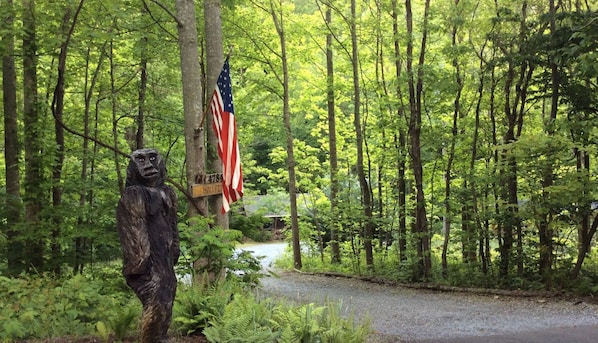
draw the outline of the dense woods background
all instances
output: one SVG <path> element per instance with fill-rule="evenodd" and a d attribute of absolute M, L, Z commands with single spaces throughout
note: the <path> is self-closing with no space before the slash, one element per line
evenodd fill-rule
<path fill-rule="evenodd" d="M 410 281 L 444 279 L 454 283 L 512 287 L 568 287 L 574 284 L 594 292 L 598 278 L 595 247 L 598 222 L 596 184 L 598 89 L 598 4 L 593 0 L 456 0 L 450 1 L 222 0 L 223 54 L 229 53 L 246 195 L 303 194 L 302 203 L 290 195 L 294 242 L 313 240 L 325 264 L 350 266 L 354 272 L 381 274 Z M 186 133 L 194 128 L 185 126 L 175 3 L 151 0 L 0 1 L 4 148 L 2 152 L 0 267 L 5 275 L 36 272 L 79 273 L 97 263 L 120 257 L 113 212 L 122 189 L 127 153 L 139 146 L 157 147 L 166 158 L 171 182 L 179 190 L 181 226 L 198 210 L 187 196 Z M 205 34 L 203 1 L 196 4 L 202 104 L 214 88 L 205 72 L 211 36 Z M 233 217 L 243 215 L 243 204 L 237 202 Z M 294 267 L 302 268 L 301 256 L 296 248 Z M 231 220 L 231 229 L 242 220 Z"/>

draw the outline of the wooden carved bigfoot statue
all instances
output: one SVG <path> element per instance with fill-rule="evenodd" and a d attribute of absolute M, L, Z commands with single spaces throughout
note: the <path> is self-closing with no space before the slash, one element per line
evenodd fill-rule
<path fill-rule="evenodd" d="M 174 269 L 179 257 L 179 236 L 177 226 L 177 200 L 175 192 L 164 183 L 166 176 L 165 163 L 155 149 L 141 149 L 133 152 L 127 169 L 126 187 L 117 207 L 116 214 L 117 227 L 123 253 L 123 274 L 129 287 L 131 287 L 142 302 L 143 308 L 140 343 L 166 342 L 172 315 L 172 309 L 176 291 L 177 282 Z"/>

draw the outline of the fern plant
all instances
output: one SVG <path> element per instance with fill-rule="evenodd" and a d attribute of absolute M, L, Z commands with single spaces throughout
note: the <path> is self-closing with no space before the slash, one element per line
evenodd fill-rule
<path fill-rule="evenodd" d="M 341 343 L 341 342 L 354 343 L 364 342 L 367 336 L 370 332 L 370 324 L 368 320 L 361 324 L 357 324 L 353 313 L 347 314 L 347 317 L 343 317 L 343 307 L 342 302 L 333 303 L 331 302 L 327 302 L 325 314 L 319 318 L 321 327 L 326 328 L 321 332 L 322 342 Z"/>
<path fill-rule="evenodd" d="M 312 303 L 296 307 L 285 305 L 279 305 L 276 310 L 272 322 L 277 330 L 281 332 L 279 342 L 290 343 L 298 342 L 305 343 L 317 343 L 321 342 L 332 343 L 355 343 L 364 342 L 369 332 L 369 323 L 360 324 L 356 324 L 353 315 L 349 315 L 346 319 L 342 314 L 342 303 L 327 302 L 325 305 L 319 306 Z"/>
<path fill-rule="evenodd" d="M 183 335 L 189 335 L 201 333 L 208 325 L 211 320 L 220 316 L 224 313 L 226 305 L 230 302 L 234 294 L 242 290 L 234 280 L 225 280 L 212 285 L 200 284 L 180 287 L 176 296 L 173 312 L 173 328 Z"/>
<path fill-rule="evenodd" d="M 278 334 L 269 327 L 269 314 L 271 310 L 266 302 L 258 303 L 254 297 L 237 294 L 231 302 L 226 307 L 223 316 L 210 321 L 211 326 L 204 330 L 204 334 L 209 342 L 262 343 L 270 343 L 276 341 Z"/>
<path fill-rule="evenodd" d="M 364 342 L 369 332 L 369 324 L 356 324 L 352 315 L 345 319 L 342 314 L 342 304 L 329 302 L 321 306 L 310 304 L 296 306 L 267 299 L 258 301 L 251 293 L 236 294 L 234 298 L 225 308 L 222 316 L 216 317 L 209 321 L 210 326 L 202 332 L 210 342 L 217 343 L 233 342 L 237 343 L 252 342 L 307 343 L 355 343 Z"/>
<path fill-rule="evenodd" d="M 125 338 L 135 326 L 141 314 L 141 309 L 137 300 L 136 299 L 132 299 L 126 306 L 115 309 L 106 320 L 107 324 L 111 331 L 111 333 L 115 335 L 116 340 L 121 341 Z"/>

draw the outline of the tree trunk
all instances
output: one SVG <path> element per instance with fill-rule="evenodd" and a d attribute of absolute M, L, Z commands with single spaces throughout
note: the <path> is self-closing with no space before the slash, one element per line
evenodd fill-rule
<path fill-rule="evenodd" d="M 102 49 L 97 66 L 90 80 L 89 81 L 90 48 L 87 49 L 86 62 L 86 71 L 85 94 L 84 100 L 85 106 L 83 121 L 83 137 L 81 169 L 80 179 L 81 184 L 88 185 L 86 184 L 93 183 L 93 170 L 94 163 L 90 162 L 95 154 L 95 144 L 92 152 L 89 151 L 90 135 L 90 121 L 91 101 L 96 84 L 106 55 L 105 50 L 106 43 Z M 73 274 L 82 273 L 85 265 L 87 254 L 88 239 L 89 235 L 85 233 L 77 233 L 75 239 L 74 243 Z M 92 190 L 87 187 L 83 187 L 79 194 L 79 208 L 84 209 L 86 204 L 91 208 L 93 196 Z M 93 223 L 93 219 L 88 216 L 79 216 L 77 220 L 79 227 L 88 227 Z M 94 136 L 97 140 L 97 128 L 98 122 L 96 113 Z M 91 163 L 91 182 L 88 178 Z"/>
<path fill-rule="evenodd" d="M 43 200 L 46 196 L 43 188 L 44 180 L 42 170 L 42 126 L 40 122 L 40 106 L 38 97 L 37 78 L 37 48 L 35 14 L 35 5 L 34 0 L 23 0 L 22 4 L 23 16 L 23 85 L 24 127 L 25 173 L 24 195 L 26 228 L 24 232 L 24 239 L 25 243 L 24 254 L 25 265 L 27 270 L 43 270 L 44 244 L 45 235 L 39 219 L 43 204 Z"/>
<path fill-rule="evenodd" d="M 523 123 L 523 119 L 525 112 L 527 93 L 527 89 L 533 73 L 534 67 L 531 61 L 523 56 L 527 53 L 524 51 L 527 38 L 528 27 L 527 20 L 527 1 L 524 1 L 521 9 L 521 17 L 519 37 L 519 55 L 518 59 L 522 59 L 519 66 L 519 76 L 517 84 L 515 88 L 516 99 L 513 105 L 513 110 L 516 114 L 516 126 L 517 128 L 515 140 L 519 138 L 521 134 Z M 518 275 L 522 277 L 524 270 L 523 241 L 523 226 L 518 215 L 515 220 L 517 235 L 517 267 Z M 518 204 L 518 199 L 517 170 L 516 159 L 512 158 L 510 165 L 512 172 L 509 174 L 514 176 L 510 182 L 510 204 Z"/>
<path fill-rule="evenodd" d="M 571 278 L 574 279 L 578 277 L 585 258 L 590 249 L 591 244 L 594 236 L 598 228 L 598 213 L 594 218 L 590 227 L 586 225 L 582 226 L 582 230 L 579 235 L 578 250 L 577 260 L 575 265 L 571 273 Z"/>
<path fill-rule="evenodd" d="M 489 114 L 491 125 L 492 146 L 498 146 L 497 130 L 496 107 L 496 92 L 498 85 L 498 79 L 496 76 L 496 67 L 492 66 L 491 69 L 491 80 L 489 100 Z M 486 200 L 491 192 L 495 199 L 500 199 L 501 195 L 498 189 L 500 181 L 500 174 L 498 170 L 499 158 L 499 153 L 498 149 L 494 149 L 492 156 L 492 164 L 493 166 L 492 175 L 498 175 L 497 181 L 492 182 L 491 190 L 484 193 Z M 497 235 L 498 247 L 500 253 L 503 241 L 502 237 L 503 225 L 502 220 L 497 220 L 497 226 L 496 231 Z M 494 200 L 494 212 L 496 217 L 500 219 L 500 212 L 498 202 Z M 485 236 L 489 237 L 488 227 L 486 226 Z M 490 249 L 485 250 L 490 252 Z"/>
<path fill-rule="evenodd" d="M 53 211 L 52 222 L 53 226 L 52 231 L 51 247 L 52 257 L 49 263 L 53 264 L 53 270 L 58 276 L 60 273 L 60 245 L 58 241 L 62 224 L 61 203 L 62 205 L 62 188 L 61 184 L 64 159 L 64 129 L 60 123 L 63 121 L 64 103 L 66 62 L 69 37 L 67 30 L 71 17 L 71 13 L 72 9 L 67 5 L 63 18 L 62 25 L 64 40 L 61 45 L 57 69 L 57 79 L 52 101 L 51 109 L 55 120 L 55 137 L 56 155 L 54 159 L 54 164 L 52 168 L 52 203 Z"/>
<path fill-rule="evenodd" d="M 117 112 L 117 91 L 115 77 L 116 72 L 116 68 L 114 60 L 114 43 L 111 39 L 109 46 L 110 77 L 110 95 L 112 123 L 112 138 L 114 147 L 118 148 L 118 143 Z M 114 151 L 114 156 L 115 168 L 117 176 L 120 195 L 123 193 L 125 184 L 120 165 L 120 154 L 116 151 Z"/>
<path fill-rule="evenodd" d="M 294 156 L 293 134 L 291 124 L 291 114 L 289 104 L 289 84 L 288 65 L 284 25 L 284 18 L 281 0 L 275 5 L 274 0 L 270 0 L 270 13 L 280 40 L 281 50 L 281 57 L 283 78 L 282 82 L 283 92 L 283 120 L 286 134 L 287 150 L 287 164 L 289 179 L 289 189 L 291 218 L 292 240 L 294 268 L 298 269 L 302 268 L 297 204 L 296 176 L 295 169 L 296 162 Z"/>
<path fill-rule="evenodd" d="M 220 0 L 206 0 L 204 3 L 205 36 L 210 38 L 206 40 L 207 74 L 206 77 L 206 96 L 209 102 L 215 88 L 218 77 L 224 63 L 223 56 L 222 28 L 221 17 L 221 4 Z M 222 162 L 217 154 L 218 140 L 216 135 L 212 129 L 212 116 L 208 114 L 206 120 L 207 124 L 208 148 L 207 153 L 210 172 L 223 173 Z M 222 194 L 208 197 L 210 213 L 216 216 L 216 224 L 223 228 L 228 229 L 229 225 L 229 215 L 221 212 L 222 204 Z"/>
<path fill-rule="evenodd" d="M 88 47 L 86 57 L 86 62 L 85 105 L 83 121 L 83 134 L 84 134 L 82 151 L 81 172 L 80 176 L 82 184 L 87 184 L 89 147 L 89 138 L 90 103 L 93 87 L 93 83 L 88 87 L 88 83 L 90 51 Z M 76 235 L 74 244 L 73 273 L 75 274 L 79 274 L 83 273 L 85 253 L 85 235 Z M 79 205 L 80 209 L 84 209 L 87 199 L 87 191 L 85 186 L 80 192 L 79 197 Z M 88 224 L 88 219 L 84 218 L 84 216 L 79 216 L 77 219 L 78 226 L 82 227 Z M 99 62 L 97 71 L 101 64 Z"/>
<path fill-rule="evenodd" d="M 459 62 L 455 54 L 451 63 L 455 69 L 455 80 L 457 87 L 454 101 L 452 127 L 452 135 L 447 160 L 444 179 L 445 181 L 445 194 L 444 207 L 445 215 L 443 223 L 444 225 L 443 229 L 444 237 L 441 257 L 442 261 L 442 273 L 445 278 L 448 273 L 448 266 L 447 255 L 450 238 L 452 214 L 451 201 L 452 165 L 455 154 L 455 149 L 458 132 L 458 120 L 461 109 L 460 103 L 463 84 Z M 457 40 L 458 24 L 453 22 L 451 37 L 452 47 L 455 52 L 457 48 Z M 454 1 L 456 11 L 459 4 L 459 0 Z M 462 233 L 467 237 L 467 232 Z"/>
<path fill-rule="evenodd" d="M 466 205 L 462 212 L 468 212 L 470 216 L 474 217 L 472 225 L 476 225 L 473 230 L 477 229 L 479 233 L 478 249 L 483 273 L 487 274 L 489 262 L 488 257 L 490 253 L 486 248 L 488 234 L 481 222 L 478 212 L 478 193 L 475 180 L 475 165 L 478 158 L 478 145 L 480 126 L 481 106 L 484 95 L 484 73 L 480 71 L 479 81 L 477 91 L 477 98 L 475 110 L 475 122 L 471 147 L 472 151 L 469 163 L 468 177 L 465 183 L 469 186 L 464 189 L 469 188 L 471 196 L 471 205 Z M 485 69 L 483 56 L 486 43 L 484 45 L 479 53 L 480 59 L 479 70 L 482 71 Z"/>
<path fill-rule="evenodd" d="M 521 12 L 517 44 L 515 46 L 509 45 L 499 47 L 506 55 L 507 61 L 507 69 L 504 86 L 504 111 L 507 125 L 503 143 L 508 145 L 517 141 L 522 131 L 523 119 L 527 97 L 527 89 L 535 67 L 524 57 L 524 50 L 527 33 L 527 2 L 523 1 Z M 499 248 L 500 254 L 500 275 L 505 283 L 509 282 L 509 269 L 515 234 L 517 239 L 517 252 L 515 261 L 517 266 L 517 274 L 522 277 L 524 268 L 523 255 L 523 238 L 522 225 L 518 209 L 518 183 L 517 176 L 518 172 L 516 158 L 507 147 L 500 151 L 502 163 L 500 174 L 502 193 L 501 197 L 506 205 L 502 210 L 502 243 Z M 518 76 L 516 80 L 516 68 L 518 68 Z"/>
<path fill-rule="evenodd" d="M 574 141 L 579 141 L 581 139 L 581 147 L 576 147 L 573 149 L 576 160 L 576 168 L 577 178 L 582 186 L 582 194 L 579 195 L 579 199 L 576 205 L 576 215 L 579 219 L 577 241 L 577 257 L 575 265 L 571 272 L 571 278 L 576 279 L 581 271 L 585 259 L 590 252 L 594 236 L 598 227 L 598 215 L 594 214 L 594 219 L 590 225 L 591 215 L 596 212 L 592 205 L 592 200 L 591 191 L 592 183 L 590 179 L 592 175 L 591 170 L 590 158 L 591 154 L 586 147 L 590 145 L 588 139 L 589 137 L 583 134 L 585 127 L 581 127 L 581 133 L 577 130 L 572 130 L 571 134 Z M 582 118 L 587 121 L 592 114 L 585 113 Z M 586 87 L 590 88 L 592 83 L 588 80 L 585 80 Z M 576 9 L 580 12 L 579 3 Z M 582 134 L 579 138 L 575 136 Z"/>
<path fill-rule="evenodd" d="M 500 257 L 500 274 L 501 278 L 506 285 L 509 281 L 509 272 L 511 263 L 511 256 L 513 244 L 513 235 L 514 231 L 517 227 L 517 219 L 518 213 L 517 198 L 516 162 L 514 157 L 508 155 L 508 152 L 502 150 L 500 159 L 504 162 L 504 166 L 499 170 L 501 183 L 500 185 L 501 191 L 501 198 L 507 204 L 506 208 L 502 208 L 500 212 L 503 212 L 501 224 L 502 232 L 501 230 L 502 243 L 499 247 Z M 514 141 L 514 137 L 510 129 L 505 137 L 505 143 L 507 144 Z"/>
<path fill-rule="evenodd" d="M 147 56 L 146 52 L 148 41 L 147 35 L 141 38 L 140 75 L 138 94 L 138 107 L 137 124 L 137 128 L 135 136 L 135 150 L 144 148 L 145 108 L 147 84 Z"/>
<path fill-rule="evenodd" d="M 552 279 L 553 245 L 553 233 L 551 227 L 551 222 L 554 215 L 553 210 L 548 210 L 548 213 L 544 214 L 540 220 L 538 225 L 539 243 L 539 268 L 544 284 L 547 289 L 551 289 Z M 552 56 L 549 56 L 549 61 L 551 72 L 551 91 L 552 89 L 551 102 L 550 117 L 547 123 L 545 123 L 545 133 L 550 137 L 554 136 L 559 103 L 559 90 L 560 86 L 559 69 L 557 64 Z M 549 189 L 553 186 L 554 172 L 552 163 L 547 160 L 543 170 L 542 190 L 544 199 L 550 197 Z M 555 19 L 556 13 L 555 0 L 549 0 L 550 15 L 550 32 L 553 37 L 557 34 L 556 22 Z"/>
<path fill-rule="evenodd" d="M 427 225 L 426 204 L 423 187 L 423 165 L 421 153 L 421 129 L 422 111 L 423 77 L 427 35 L 427 22 L 428 18 L 430 1 L 426 0 L 425 5 L 424 24 L 417 71 L 413 69 L 413 21 L 411 4 L 411 0 L 406 0 L 406 16 L 407 32 L 409 36 L 407 47 L 407 67 L 409 90 L 409 99 L 410 117 L 409 122 L 410 152 L 415 182 L 416 192 L 415 227 L 415 242 L 418 259 L 414 277 L 419 280 L 429 278 L 431 271 L 431 263 L 430 238 Z M 417 82 L 414 77 L 417 72 Z"/>
<path fill-rule="evenodd" d="M 201 121 L 203 113 L 203 96 L 199 60 L 195 8 L 195 2 L 191 0 L 176 0 L 176 8 L 178 24 L 178 39 L 180 54 L 183 95 L 184 119 L 187 187 L 188 191 L 193 184 L 198 182 L 199 178 L 205 173 L 205 160 L 204 131 L 201 125 Z M 194 203 L 189 205 L 188 212 L 189 219 L 198 215 L 208 216 L 207 204 L 204 198 L 189 200 Z"/>
<path fill-rule="evenodd" d="M 397 183 L 398 203 L 398 224 L 399 228 L 398 230 L 399 260 L 402 262 L 407 260 L 407 250 L 406 207 L 406 182 L 405 178 L 406 162 L 406 144 L 405 131 L 401 121 L 405 119 L 405 113 L 403 101 L 403 96 L 400 83 L 396 88 L 397 94 L 400 104 L 397 111 L 398 133 L 394 135 L 395 146 L 397 153 L 397 169 L 398 179 Z M 395 61 L 396 77 L 397 81 L 401 79 L 402 67 L 399 39 L 398 11 L 397 0 L 392 0 L 392 6 L 393 28 L 394 55 Z"/>
<path fill-rule="evenodd" d="M 353 96 L 354 118 L 354 125 L 356 137 L 357 158 L 356 167 L 361 190 L 362 203 L 365 220 L 364 241 L 364 247 L 367 267 L 373 267 L 373 251 L 372 247 L 373 229 L 374 225 L 371 192 L 370 186 L 366 178 L 364 167 L 364 154 L 363 149 L 364 141 L 363 137 L 364 133 L 361 122 L 360 80 L 359 73 L 359 64 L 356 19 L 356 0 L 351 0 L 351 14 L 350 27 L 352 43 L 351 57 L 353 74 Z"/>
<path fill-rule="evenodd" d="M 14 51 L 14 15 L 13 0 L 8 0 L 5 5 L 6 11 L 2 18 L 1 28 L 3 33 L 2 38 L 2 87 L 3 91 L 5 167 L 6 171 L 5 177 L 7 198 L 4 206 L 6 210 L 7 240 L 7 249 L 6 253 L 8 270 L 8 275 L 15 276 L 26 270 L 23 261 L 23 251 L 24 247 L 20 239 L 20 233 L 16 226 L 21 222 L 21 214 L 22 204 L 20 192 L 20 168 L 19 156 L 21 152 L 18 135 L 18 118 L 16 89 L 17 85 Z"/>
<path fill-rule="evenodd" d="M 334 78 L 333 49 L 332 45 L 333 35 L 329 32 L 326 37 L 326 55 L 327 77 L 327 94 L 328 126 L 330 173 L 331 191 L 330 189 L 331 215 L 332 221 L 330 224 L 330 234 L 331 256 L 332 263 L 341 263 L 341 258 L 339 244 L 339 225 L 336 220 L 339 214 L 338 203 L 338 192 L 339 188 L 338 175 L 338 162 L 336 140 L 336 126 L 335 103 Z M 326 10 L 326 19 L 327 25 L 331 25 L 332 21 L 332 12 L 329 5 Z"/>
<path fill-rule="evenodd" d="M 60 274 L 61 256 L 61 248 L 59 240 L 60 239 L 62 223 L 62 198 L 63 190 L 61 184 L 65 150 L 64 129 L 62 125 L 63 121 L 65 88 L 66 61 L 70 42 L 83 2 L 82 0 L 73 15 L 71 7 L 67 6 L 62 21 L 63 39 L 58 60 L 58 68 L 56 86 L 54 91 L 51 108 L 55 121 L 55 136 L 56 150 L 55 163 L 52 170 L 52 205 L 54 209 L 51 247 L 52 255 L 51 262 L 53 265 L 53 270 L 56 274 Z"/>
<path fill-rule="evenodd" d="M 378 223 L 382 223 L 388 216 L 394 216 L 394 212 L 390 213 L 385 205 L 387 204 L 385 193 L 386 189 L 385 184 L 385 172 L 387 168 L 387 159 L 383 158 L 378 164 L 376 170 L 377 198 L 374 202 L 377 215 L 376 219 Z M 376 26 L 376 82 L 381 85 L 383 90 L 385 99 L 390 99 L 390 94 L 387 84 L 385 62 L 385 46 L 384 42 L 386 34 L 380 26 Z M 393 132 L 393 126 L 389 125 L 392 121 L 393 108 L 390 102 L 381 101 L 379 105 L 380 119 L 383 124 L 381 131 L 382 143 L 380 147 L 386 152 L 392 151 L 388 143 L 388 131 Z M 383 230 L 378 230 L 378 248 L 385 250 L 385 257 L 388 252 L 388 248 L 392 241 L 392 229 L 386 228 Z M 376 3 L 376 21 L 380 24 L 383 20 L 383 9 L 381 3 Z M 366 150 L 368 158 L 368 167 L 369 173 L 371 176 L 371 159 L 366 139 Z"/>

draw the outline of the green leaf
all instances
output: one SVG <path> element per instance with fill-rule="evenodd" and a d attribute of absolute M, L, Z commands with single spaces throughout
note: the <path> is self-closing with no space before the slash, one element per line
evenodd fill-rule
<path fill-rule="evenodd" d="M 103 340 L 105 342 L 107 342 L 109 338 L 110 334 L 110 332 L 106 324 L 102 321 L 98 321 L 96 324 L 96 329 L 99 335 Z"/>

